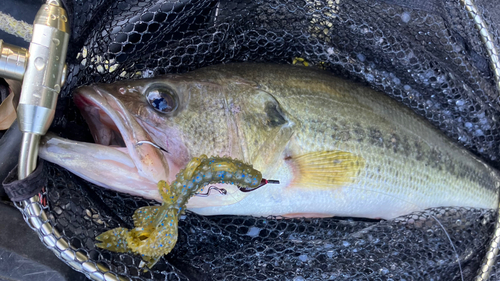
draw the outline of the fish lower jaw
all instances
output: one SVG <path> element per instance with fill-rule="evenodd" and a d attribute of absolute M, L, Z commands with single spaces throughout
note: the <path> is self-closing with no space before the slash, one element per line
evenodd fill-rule
<path fill-rule="evenodd" d="M 70 171 L 78 176 L 94 184 L 114 191 L 144 198 L 159 201 L 157 202 L 162 202 L 162 199 L 157 190 L 157 183 L 145 181 L 146 180 L 140 179 L 138 180 L 134 178 L 126 178 L 117 179 L 119 178 L 111 179 L 106 176 L 106 182 L 103 182 L 94 178 L 88 177 L 86 175 L 76 171 Z"/>
<path fill-rule="evenodd" d="M 161 201 L 157 188 L 157 181 L 141 175 L 138 170 L 133 161 L 128 154 L 126 148 L 120 147 L 103 146 L 98 144 L 73 141 L 59 137 L 50 133 L 42 138 L 39 154 L 43 159 L 58 165 L 66 169 L 80 177 L 92 183 L 118 192 L 125 193 L 150 199 Z"/>

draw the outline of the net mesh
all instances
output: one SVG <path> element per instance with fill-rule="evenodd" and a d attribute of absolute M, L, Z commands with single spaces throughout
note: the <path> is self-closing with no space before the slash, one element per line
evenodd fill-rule
<path fill-rule="evenodd" d="M 393 221 L 384 221 L 347 218 L 299 219 L 261 218 L 229 216 L 204 217 L 189 212 L 179 222 L 179 239 L 173 251 L 165 257 L 150 271 L 145 272 L 138 269 L 141 260 L 140 256 L 114 253 L 94 247 L 95 236 L 108 229 L 120 226 L 132 227 L 131 215 L 139 207 L 157 203 L 126 195 L 118 194 L 87 183 L 55 165 L 48 165 L 49 179 L 47 196 L 49 217 L 77 250 L 87 253 L 93 260 L 105 264 L 112 270 L 137 280 L 147 279 L 164 280 L 375 280 L 432 280 L 470 280 L 474 277 L 486 251 L 485 245 L 489 240 L 495 217 L 495 211 L 475 210 L 460 208 L 438 208 L 401 217 Z"/>
<path fill-rule="evenodd" d="M 95 82 L 109 82 L 183 72 L 214 64 L 245 61 L 290 63 L 294 60 L 322 68 L 337 75 L 363 83 L 388 95 L 422 115 L 447 135 L 498 168 L 500 161 L 499 98 L 486 50 L 472 20 L 458 1 L 406 0 L 368 1 L 338 0 L 200 1 L 76 0 L 66 2 L 73 28 L 68 55 L 68 79 L 62 91 L 52 129 L 65 137 L 88 141 L 92 138 L 71 100 L 71 91 L 78 86 Z M 154 202 L 104 190 L 86 182 L 53 165 L 47 165 L 50 178 L 45 195 L 49 218 L 58 230 L 78 249 L 118 273 L 133 279 L 190 280 L 470 280 L 476 275 L 492 233 L 496 214 L 492 211 L 451 208 L 438 208 L 387 221 L 340 218 L 297 220 L 226 216 L 204 217 L 188 212 L 180 222 L 179 240 L 174 250 L 149 271 L 139 270 L 140 256 L 118 254 L 95 248 L 95 236 L 116 226 L 132 227 L 130 219 L 134 209 Z M 500 17 L 496 12 L 500 3 L 483 0 L 475 2 L 497 41 Z M 496 281 L 499 267 L 495 266 L 491 279 Z"/>

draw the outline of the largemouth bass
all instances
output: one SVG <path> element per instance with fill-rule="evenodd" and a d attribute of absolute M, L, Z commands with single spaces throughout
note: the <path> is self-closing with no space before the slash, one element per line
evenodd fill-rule
<path fill-rule="evenodd" d="M 483 208 L 496 208 L 498 200 L 499 173 L 448 139 L 425 120 L 383 94 L 316 69 L 296 66 L 251 64 L 230 64 L 210 67 L 179 75 L 168 75 L 160 78 L 85 86 L 76 90 L 74 100 L 88 122 L 96 143 L 81 143 L 52 136 L 44 139 L 40 152 L 41 157 L 64 167 L 83 178 L 101 186 L 161 201 L 156 185 L 161 179 L 171 182 L 193 156 L 205 154 L 232 157 L 250 163 L 266 178 L 280 180 L 279 185 L 267 185 L 245 194 L 233 185 L 224 185 L 227 195 L 214 193 L 207 197 L 192 197 L 187 204 L 188 209 L 204 215 L 228 214 L 264 216 L 270 215 L 318 217 L 339 216 L 390 218 L 431 207 L 448 206 Z M 156 148 L 140 141 L 152 142 L 162 148 Z"/>

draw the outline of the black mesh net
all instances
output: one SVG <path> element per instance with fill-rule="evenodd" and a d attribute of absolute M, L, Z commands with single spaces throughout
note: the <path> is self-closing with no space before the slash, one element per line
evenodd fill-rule
<path fill-rule="evenodd" d="M 499 167 L 500 132 L 497 121 L 500 117 L 500 103 L 487 52 L 472 19 L 459 1 L 420 0 L 355 1 L 351 0 L 190 1 L 93 0 L 67 2 L 72 28 L 68 64 L 69 73 L 58 104 L 58 111 L 51 129 L 68 138 L 90 141 L 91 136 L 71 100 L 71 91 L 78 86 L 95 82 L 109 82 L 190 71 L 205 66 L 229 62 L 252 61 L 290 64 L 295 59 L 362 83 L 387 94 L 422 115 L 451 138 L 459 142 L 494 166 Z M 184 280 L 471 280 L 476 274 L 493 231 L 494 211 L 447 208 L 434 209 L 389 221 L 340 218 L 298 220 L 226 216 L 204 217 L 188 212 L 180 223 L 179 240 L 173 252 L 165 257 L 149 272 L 138 269 L 140 256 L 113 253 L 94 247 L 95 236 L 113 227 L 122 226 L 131 227 L 131 215 L 136 208 L 153 202 L 107 191 L 86 182 L 53 165 L 49 165 L 50 179 L 46 194 L 49 217 L 74 246 L 119 274 L 135 279 Z M 494 35 L 498 39 L 498 3 L 483 0 L 475 2 Z"/>
<path fill-rule="evenodd" d="M 470 280 L 477 274 L 477 270 L 486 252 L 486 246 L 493 229 L 494 211 L 476 210 L 457 208 L 440 208 L 412 214 L 390 221 L 367 220 L 347 218 L 291 219 L 226 216 L 203 217 L 189 212 L 179 223 L 179 239 L 173 251 L 162 259 L 150 272 L 137 269 L 141 260 L 140 256 L 114 253 L 94 247 L 95 236 L 111 228 L 121 226 L 132 227 L 131 215 L 139 207 L 155 203 L 135 197 L 107 191 L 90 184 L 53 165 L 49 165 L 48 204 L 49 217 L 77 249 L 88 254 L 93 260 L 101 262 L 114 271 L 130 277 L 135 280 L 145 279 L 166 280 L 389 280 L 462 280 Z"/>

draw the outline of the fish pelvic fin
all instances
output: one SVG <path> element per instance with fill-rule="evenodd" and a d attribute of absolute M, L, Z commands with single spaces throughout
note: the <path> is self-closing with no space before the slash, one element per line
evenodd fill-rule
<path fill-rule="evenodd" d="M 290 163 L 293 168 L 295 177 L 292 186 L 309 187 L 316 189 L 321 189 L 338 188 L 355 183 L 364 169 L 365 165 L 365 161 L 362 157 L 346 151 L 320 151 L 318 152 L 313 152 L 300 155 L 287 157 L 285 160 Z"/>

